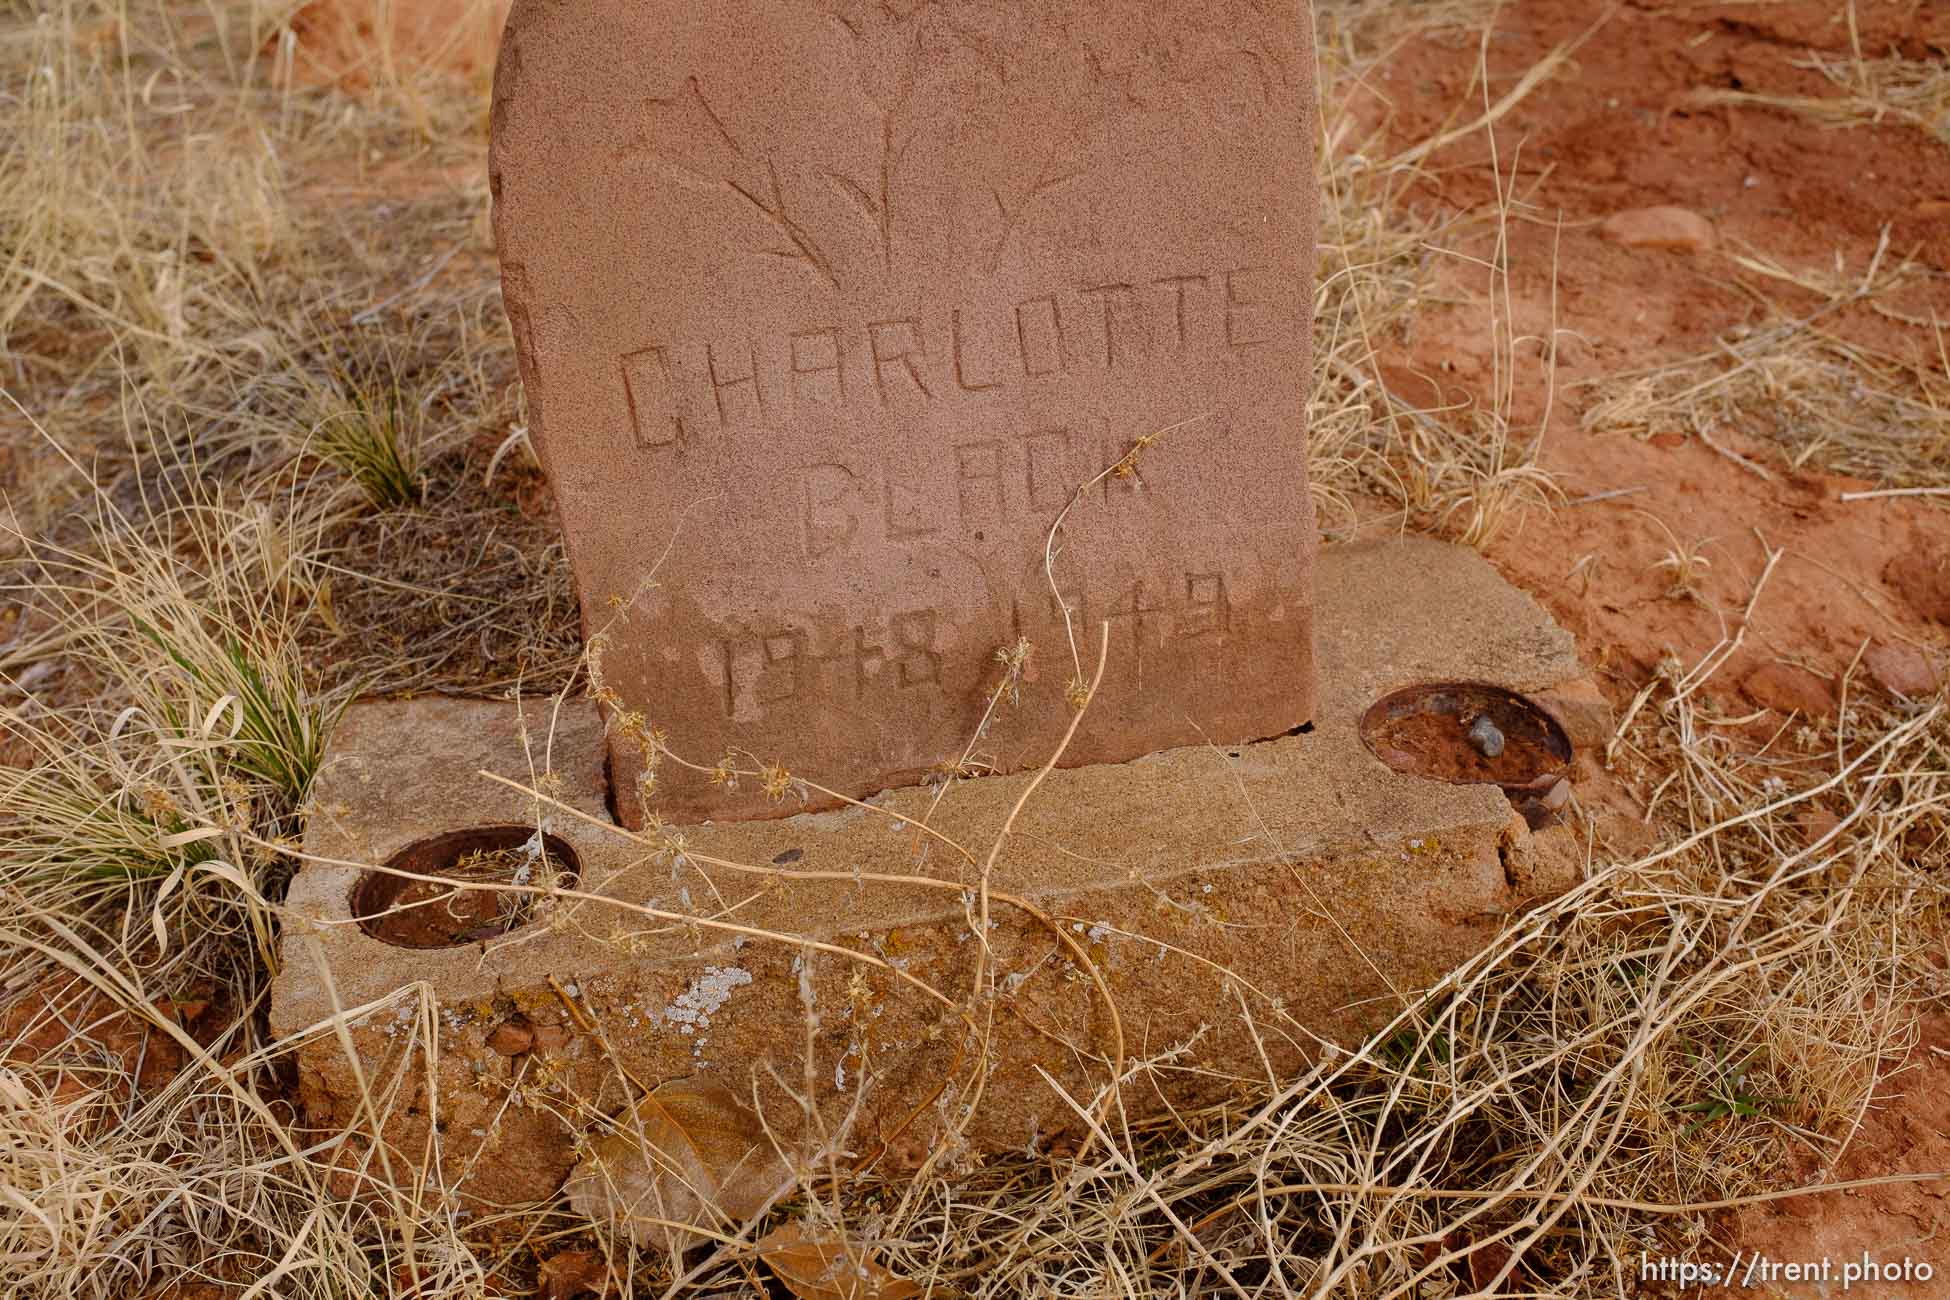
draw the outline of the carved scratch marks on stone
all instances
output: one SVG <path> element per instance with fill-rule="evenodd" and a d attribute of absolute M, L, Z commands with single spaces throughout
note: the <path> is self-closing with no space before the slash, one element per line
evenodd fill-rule
<path fill-rule="evenodd" d="M 829 6 L 826 10 L 826 16 L 843 29 L 856 44 L 864 39 L 864 34 L 859 20 L 848 15 L 839 8 Z"/>
<path fill-rule="evenodd" d="M 825 13 L 846 35 L 860 98 L 878 124 L 878 166 L 869 182 L 827 172 L 834 186 L 877 234 L 882 265 L 891 269 L 898 225 L 897 178 L 908 151 L 924 131 L 941 128 L 943 104 L 955 106 L 951 116 L 964 123 L 975 119 L 992 95 L 971 95 L 971 82 L 980 81 L 1006 87 L 1014 78 L 1020 52 L 1034 25 L 1013 6 L 950 4 L 935 0 L 889 3 L 884 0 L 820 0 Z M 1007 221 L 1020 204 L 1041 196 L 1040 184 L 1051 188 L 1074 180 L 1074 176 L 1038 176 L 1029 194 L 1018 196 L 999 186 L 994 192 Z"/>
<path fill-rule="evenodd" d="M 769 200 L 734 183 L 730 186 L 788 238 L 794 250 L 763 250 L 771 255 L 804 262 L 822 274 L 835 289 L 839 288 L 840 280 L 828 258 L 811 236 L 787 211 L 785 196 L 776 164 L 768 160 L 766 165 L 770 184 Z"/>
<path fill-rule="evenodd" d="M 852 202 L 864 220 L 870 223 L 877 231 L 883 264 L 890 260 L 891 236 L 890 206 L 888 202 L 888 170 L 883 167 L 881 171 L 879 193 L 871 193 L 852 178 L 833 171 L 823 172 L 836 191 Z"/>
<path fill-rule="evenodd" d="M 676 179 L 705 189 L 733 183 L 726 174 L 747 162 L 741 147 L 705 97 L 697 77 L 690 76 L 676 95 L 647 99 L 645 107 L 646 125 L 617 152 L 619 162 L 646 156 L 675 174 Z M 701 163 L 688 162 L 664 150 L 688 144 L 705 156 Z"/>
<path fill-rule="evenodd" d="M 623 377 L 626 402 L 638 448 L 673 445 L 682 436 L 682 423 L 677 415 L 676 384 L 668 349 L 662 346 L 650 346 L 622 355 L 619 362 Z"/>
<path fill-rule="evenodd" d="M 991 186 L 990 192 L 996 207 L 1003 220 L 1003 228 L 990 255 L 989 270 L 994 272 L 1011 241 L 1019 231 L 1025 214 L 1037 201 L 1074 183 L 1088 173 L 1086 168 L 1077 168 L 1054 175 L 1061 149 L 1053 149 L 1027 188 L 1010 199 L 1005 199 L 999 187 Z"/>
<path fill-rule="evenodd" d="M 1249 0 L 1242 4 L 1214 0 L 1204 6 L 1153 6 L 1127 19 L 1141 29 L 1156 30 L 1158 40 L 1114 40 L 1084 52 L 1084 62 L 1096 84 L 1129 109 L 1184 111 L 1219 124 L 1252 117 L 1272 105 L 1279 91 L 1296 85 L 1291 56 L 1292 12 L 1273 15 Z"/>
<path fill-rule="evenodd" d="M 965 552 L 1015 544 L 1027 528 L 1041 541 L 1031 521 L 1041 520 L 1044 528 L 1076 498 L 1077 485 L 1125 454 L 1129 440 L 1116 437 L 1108 419 L 1098 419 L 1093 427 L 1031 426 L 956 438 L 920 454 L 893 459 L 845 450 L 843 457 L 800 466 L 781 476 L 790 483 L 788 516 L 797 524 L 802 557 L 811 564 L 841 559 L 856 563 L 865 555 L 884 554 L 886 548 L 949 540 Z M 1142 508 L 1138 481 L 1106 477 L 1095 499 L 1116 512 Z M 1162 469 L 1164 480 L 1146 479 L 1155 486 L 1169 486 L 1172 470 Z"/>
<path fill-rule="evenodd" d="M 897 144 L 895 138 L 895 111 L 875 104 L 880 122 L 880 141 L 876 174 L 877 190 L 872 192 L 851 177 L 830 170 L 823 173 L 838 192 L 850 201 L 857 212 L 873 231 L 883 268 L 891 272 L 893 237 L 893 192 L 894 177 L 914 139 L 913 135 Z"/>
<path fill-rule="evenodd" d="M 878 13 L 846 14 L 838 4 L 826 12 L 849 36 L 859 91 L 877 122 L 877 158 L 871 188 L 850 176 L 829 170 L 822 173 L 870 228 L 883 268 L 891 272 L 894 228 L 894 179 L 916 133 L 910 130 L 901 138 L 909 103 L 914 96 L 920 52 L 920 27 L 906 21 L 913 15 L 880 5 Z"/>
<path fill-rule="evenodd" d="M 999 84 L 1006 84 L 1011 80 L 1012 62 L 1009 52 L 987 34 L 966 23 L 944 16 L 940 26 L 959 46 L 973 57 L 979 67 Z"/>
<path fill-rule="evenodd" d="M 646 126 L 619 151 L 619 162 L 645 157 L 669 173 L 678 183 L 703 190 L 728 192 L 784 239 L 786 247 L 757 249 L 759 254 L 801 264 L 836 288 L 841 284 L 831 258 L 788 205 L 785 186 L 775 160 L 748 156 L 727 123 L 710 102 L 696 76 L 690 76 L 676 95 L 646 101 Z"/>

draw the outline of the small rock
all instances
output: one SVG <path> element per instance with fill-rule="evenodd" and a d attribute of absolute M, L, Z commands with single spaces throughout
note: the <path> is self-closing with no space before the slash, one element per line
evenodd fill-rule
<path fill-rule="evenodd" d="M 535 1028 L 532 1035 L 535 1049 L 544 1053 L 559 1052 L 569 1044 L 573 1036 L 569 1028 L 563 1025 L 542 1025 Z"/>
<path fill-rule="evenodd" d="M 1889 561 L 1882 572 L 1882 578 L 1920 617 L 1950 626 L 1950 552 L 1933 547 L 1909 546 Z"/>
<path fill-rule="evenodd" d="M 175 1000 L 170 1004 L 180 1024 L 192 1025 L 208 1011 L 210 1004 L 209 999 L 199 998 Z"/>
<path fill-rule="evenodd" d="M 1467 736 L 1476 749 L 1486 757 L 1493 759 L 1499 757 L 1505 750 L 1505 737 L 1488 715 L 1479 715 L 1469 729 Z"/>
<path fill-rule="evenodd" d="M 538 1274 L 544 1300 L 572 1300 L 591 1295 L 603 1297 L 609 1294 L 610 1271 L 602 1255 L 592 1250 L 566 1250 L 557 1252 L 541 1263 Z"/>
<path fill-rule="evenodd" d="M 1815 804 L 1803 810 L 1795 819 L 1795 825 L 1805 845 L 1811 846 L 1817 843 L 1840 825 L 1840 819 L 1832 810 Z"/>
<path fill-rule="evenodd" d="M 1600 228 L 1602 237 L 1627 247 L 1661 249 L 1693 253 L 1708 251 L 1717 245 L 1717 236 L 1713 223 L 1697 213 L 1677 206 L 1656 206 L 1618 212 L 1609 217 Z"/>
<path fill-rule="evenodd" d="M 1806 717 L 1827 717 L 1834 713 L 1834 694 L 1829 681 L 1805 669 L 1779 662 L 1769 662 L 1753 670 L 1741 681 L 1741 690 L 1753 703 L 1783 713 L 1798 713 Z"/>
<path fill-rule="evenodd" d="M 529 1051 L 533 1045 L 535 1036 L 532 1030 L 526 1026 L 512 1022 L 506 1022 L 497 1026 L 488 1036 L 487 1046 L 500 1055 L 512 1057 Z"/>
<path fill-rule="evenodd" d="M 1904 643 L 1875 642 L 1864 654 L 1864 664 L 1870 675 L 1883 689 L 1894 695 L 1914 698 L 1932 695 L 1937 690 L 1938 676 L 1929 656 L 1915 646 Z"/>
<path fill-rule="evenodd" d="M 1560 811 L 1570 802 L 1571 786 L 1568 780 L 1560 778 L 1540 797 L 1539 802 L 1547 809 L 1553 812 Z"/>

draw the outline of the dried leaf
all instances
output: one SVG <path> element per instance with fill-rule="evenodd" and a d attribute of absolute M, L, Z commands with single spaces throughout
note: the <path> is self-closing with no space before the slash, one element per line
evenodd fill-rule
<path fill-rule="evenodd" d="M 333 604 L 331 576 L 326 576 L 316 588 L 314 606 L 334 638 L 344 636 L 344 629 L 336 615 Z"/>
<path fill-rule="evenodd" d="M 1474 1247 L 1466 1257 L 1472 1285 L 1479 1292 L 1486 1291 L 1495 1277 L 1508 1263 L 1512 1254 L 1511 1250 L 1500 1242 L 1486 1242 Z M 1514 1276 L 1496 1289 L 1495 1294 L 1511 1294 L 1510 1284 L 1516 1280 Z"/>
<path fill-rule="evenodd" d="M 808 1236 L 800 1224 L 794 1222 L 772 1232 L 758 1243 L 758 1254 L 798 1300 L 905 1300 L 923 1295 L 923 1288 L 911 1280 L 900 1278 L 882 1266 L 867 1247 L 842 1238 Z"/>
<path fill-rule="evenodd" d="M 556 1253 L 541 1263 L 538 1272 L 544 1300 L 573 1300 L 590 1294 L 600 1298 L 610 1294 L 610 1272 L 602 1256 L 592 1250 L 565 1250 Z"/>
<path fill-rule="evenodd" d="M 563 1187 L 574 1210 L 592 1219 L 606 1219 L 631 1233 L 640 1244 L 660 1246 L 675 1256 L 707 1239 L 690 1228 L 728 1229 L 759 1213 L 791 1178 L 755 1116 L 721 1083 L 706 1077 L 667 1081 L 643 1098 L 630 1116 L 617 1120 L 617 1132 L 594 1141 Z"/>

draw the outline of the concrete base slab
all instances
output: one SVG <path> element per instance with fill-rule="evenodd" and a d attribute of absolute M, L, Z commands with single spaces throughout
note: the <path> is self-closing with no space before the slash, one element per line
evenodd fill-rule
<path fill-rule="evenodd" d="M 614 826 L 605 807 L 602 726 L 591 703 L 430 700 L 360 704 L 347 713 L 315 788 L 302 869 L 291 886 L 271 1021 L 279 1035 L 299 1035 L 302 1097 L 315 1123 L 355 1130 L 344 1158 L 363 1161 L 376 1118 L 392 1163 L 484 1203 L 548 1196 L 574 1162 L 577 1139 L 633 1100 L 633 1088 L 694 1075 L 718 1076 L 792 1140 L 804 1121 L 792 1094 L 812 1086 L 827 1124 L 851 1111 L 847 1149 L 909 1167 L 956 1128 L 978 1149 L 1026 1149 L 1081 1128 L 1039 1069 L 1084 1104 L 1124 1064 L 1127 1113 L 1210 1100 L 1237 1078 L 1296 1069 L 1326 1042 L 1353 1042 L 1490 939 L 1513 910 L 1574 883 L 1578 860 L 1564 830 L 1531 832 L 1496 785 L 1453 785 L 1391 771 L 1362 743 L 1359 720 L 1374 700 L 1416 684 L 1459 680 L 1519 691 L 1556 720 L 1578 751 L 1595 754 L 1608 727 L 1601 696 L 1580 676 L 1571 638 L 1473 553 L 1416 538 L 1323 551 L 1316 604 L 1323 700 L 1312 732 L 1223 749 L 1191 746 L 1120 764 L 1054 770 L 1022 808 L 990 874 L 987 995 L 976 997 L 981 866 L 1031 776 L 992 777 L 877 795 L 876 808 L 926 822 L 939 841 L 866 808 L 633 835 Z M 443 949 L 389 947 L 355 922 L 353 897 L 367 868 L 428 837 L 475 826 L 539 824 L 579 859 L 576 889 L 538 900 L 526 925 Z M 550 803 L 479 774 L 486 770 L 548 794 Z M 970 1022 L 990 1032 L 981 1068 Z"/>

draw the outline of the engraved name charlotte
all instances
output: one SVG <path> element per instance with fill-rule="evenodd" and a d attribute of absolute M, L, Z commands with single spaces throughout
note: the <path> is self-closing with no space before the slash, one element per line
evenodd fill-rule
<path fill-rule="evenodd" d="M 1292 322 L 1282 316 L 1271 267 L 1243 266 L 1090 285 L 1000 303 L 955 305 L 892 318 L 817 321 L 796 330 L 644 343 L 617 358 L 635 445 L 679 452 L 694 439 L 781 427 L 829 409 L 919 411 L 941 401 L 970 400 L 1071 374 L 1112 372 L 1173 358 L 1240 350 L 1295 336 Z"/>

